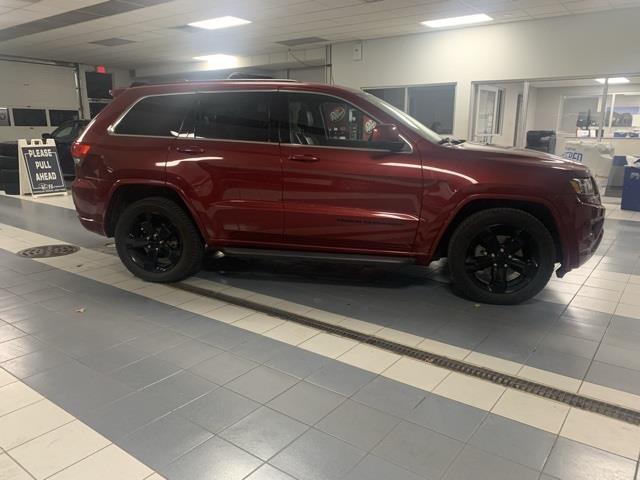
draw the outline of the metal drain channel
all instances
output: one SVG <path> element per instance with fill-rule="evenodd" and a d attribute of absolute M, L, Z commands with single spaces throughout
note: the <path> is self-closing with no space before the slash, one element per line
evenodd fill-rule
<path fill-rule="evenodd" d="M 347 338 L 391 352 L 418 360 L 452 371 L 487 381 L 499 385 L 553 400 L 577 408 L 635 425 L 640 425 L 640 412 L 527 380 L 468 363 L 418 349 L 350 329 L 279 309 L 275 307 L 263 305 L 259 303 L 184 283 L 174 283 L 173 286 L 181 290 L 233 304 L 339 336 Z"/>

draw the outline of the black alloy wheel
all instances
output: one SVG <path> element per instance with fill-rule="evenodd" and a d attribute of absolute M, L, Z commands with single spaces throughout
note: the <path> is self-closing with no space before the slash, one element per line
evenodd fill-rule
<path fill-rule="evenodd" d="M 130 231 L 125 241 L 127 252 L 133 262 L 149 273 L 165 273 L 175 267 L 182 254 L 182 246 L 178 229 L 172 224 L 170 219 L 157 212 L 143 212 L 132 222 Z"/>

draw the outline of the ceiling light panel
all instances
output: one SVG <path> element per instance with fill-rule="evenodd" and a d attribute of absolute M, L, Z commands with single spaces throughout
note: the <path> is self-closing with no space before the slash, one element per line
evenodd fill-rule
<path fill-rule="evenodd" d="M 222 17 L 218 17 L 196 22 L 189 23 L 188 25 L 192 27 L 200 28 L 210 30 L 227 28 L 244 25 L 251 23 L 251 21 L 231 16 L 224 16 Z"/>
<path fill-rule="evenodd" d="M 493 18 L 485 14 L 475 14 L 471 15 L 453 17 L 424 21 L 420 23 L 431 28 L 440 28 L 483 23 L 493 20 Z"/>
<path fill-rule="evenodd" d="M 630 83 L 629 79 L 625 77 L 611 77 L 609 78 L 608 79 L 608 84 L 612 85 L 613 84 L 625 84 Z M 601 84 L 605 84 L 606 80 L 605 78 L 599 78 L 594 80 L 597 82 Z"/>

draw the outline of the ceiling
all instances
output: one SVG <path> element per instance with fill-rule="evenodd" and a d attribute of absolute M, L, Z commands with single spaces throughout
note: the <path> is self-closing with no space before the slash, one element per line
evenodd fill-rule
<path fill-rule="evenodd" d="M 351 40 L 383 37 L 429 31 L 419 21 L 476 13 L 487 13 L 498 23 L 640 6 L 640 0 L 232 0 L 0 0 L 0 54 L 132 68 L 147 64 L 190 61 L 193 56 L 220 53 L 242 55 L 286 51 L 289 47 L 278 42 L 308 37 L 319 37 L 332 43 Z M 226 15 L 231 15 L 251 20 L 251 24 L 222 30 L 204 31 L 184 27 L 191 22 Z M 299 45 L 304 48 L 322 45 L 321 43 Z"/>

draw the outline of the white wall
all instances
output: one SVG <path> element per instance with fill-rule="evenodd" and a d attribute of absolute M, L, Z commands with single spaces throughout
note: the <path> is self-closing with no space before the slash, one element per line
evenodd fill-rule
<path fill-rule="evenodd" d="M 640 24 L 640 9 L 636 8 L 494 25 L 363 41 L 363 61 L 353 61 L 353 43 L 334 44 L 332 52 L 333 75 L 335 83 L 358 88 L 365 86 L 384 86 L 457 82 L 454 136 L 467 138 L 470 113 L 471 82 L 575 76 L 640 72 L 640 56 L 637 52 L 637 44 L 621 33 L 633 34 Z"/>
<path fill-rule="evenodd" d="M 41 108 L 79 110 L 79 104 L 73 67 L 67 67 L 0 60 L 0 106 L 4 107 Z M 53 127 L 7 127 L 1 126 L 0 131 L 0 141 L 22 138 L 39 138 L 42 133 L 51 131 Z"/>

